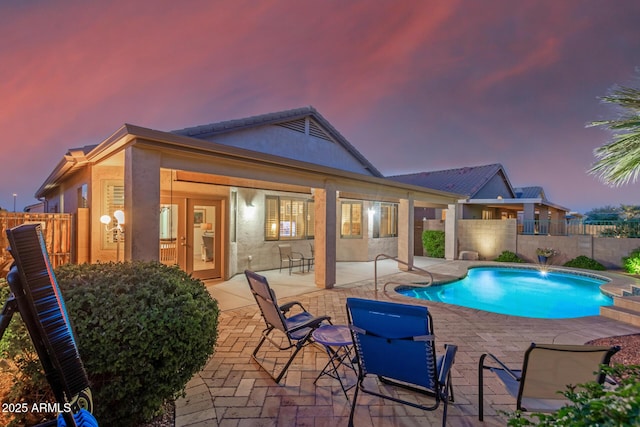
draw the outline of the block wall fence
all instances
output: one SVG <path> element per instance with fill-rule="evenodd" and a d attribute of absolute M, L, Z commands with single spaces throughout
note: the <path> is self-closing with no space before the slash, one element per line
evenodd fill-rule
<path fill-rule="evenodd" d="M 622 259 L 635 249 L 640 247 L 640 238 L 595 237 L 590 235 L 551 236 L 545 235 L 526 235 L 517 233 L 517 220 L 513 219 L 503 220 L 482 220 L 464 219 L 458 220 L 457 231 L 458 254 L 461 251 L 477 251 L 481 260 L 493 260 L 504 250 L 514 252 L 527 262 L 537 263 L 536 249 L 540 247 L 550 247 L 558 250 L 558 255 L 551 260 L 552 264 L 561 265 L 578 256 L 583 255 L 596 260 L 609 269 L 622 269 Z M 441 221 L 426 221 L 423 229 L 444 229 Z"/>

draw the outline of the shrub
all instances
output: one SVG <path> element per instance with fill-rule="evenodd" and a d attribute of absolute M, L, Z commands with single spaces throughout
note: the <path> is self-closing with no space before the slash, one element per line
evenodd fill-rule
<path fill-rule="evenodd" d="M 585 256 L 581 255 L 567 262 L 563 265 L 566 267 L 580 268 L 584 269 L 597 270 L 602 271 L 607 269 L 602 264 L 595 260 Z"/>
<path fill-rule="evenodd" d="M 615 388 L 611 389 L 595 382 L 584 384 L 579 387 L 570 387 L 563 393 L 572 403 L 551 414 L 533 413 L 526 418 L 519 412 L 510 415 L 508 426 L 530 426 L 535 425 L 540 427 L 563 426 L 623 426 L 640 425 L 640 372 L 640 365 L 617 365 L 613 367 L 603 366 L 603 371 L 610 376 L 617 379 L 618 384 Z M 528 418 L 538 418 L 537 423 Z"/>
<path fill-rule="evenodd" d="M 445 232 L 437 230 L 425 230 L 422 235 L 423 246 L 426 252 L 429 257 L 440 258 L 445 258 Z"/>
<path fill-rule="evenodd" d="M 525 262 L 515 253 L 507 250 L 504 250 L 495 260 L 495 261 L 500 262 L 506 262 L 521 263 Z"/>
<path fill-rule="evenodd" d="M 640 247 L 630 253 L 628 257 L 623 257 L 622 259 L 624 270 L 629 273 L 634 274 L 640 274 Z"/>
<path fill-rule="evenodd" d="M 101 425 L 131 426 L 150 419 L 160 411 L 164 402 L 182 395 L 186 384 L 205 364 L 213 351 L 217 336 L 218 312 L 217 304 L 200 281 L 192 278 L 177 267 L 170 267 L 154 262 L 117 263 L 73 265 L 69 264 L 56 269 L 56 275 L 65 300 L 68 313 L 73 323 L 80 353 L 90 380 L 95 409 L 94 414 Z"/>

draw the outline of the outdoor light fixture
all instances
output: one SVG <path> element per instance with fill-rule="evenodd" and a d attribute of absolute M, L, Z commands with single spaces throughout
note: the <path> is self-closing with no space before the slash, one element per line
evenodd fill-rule
<path fill-rule="evenodd" d="M 116 242 L 116 261 L 118 262 L 120 259 L 120 244 L 124 231 L 123 227 L 125 223 L 124 211 L 120 210 L 116 210 L 113 214 L 113 218 L 116 218 L 117 225 L 113 227 L 110 227 L 113 221 L 112 216 L 104 214 L 100 218 L 100 222 L 105 225 L 105 229 L 107 233 L 114 233 L 114 239 Z"/>

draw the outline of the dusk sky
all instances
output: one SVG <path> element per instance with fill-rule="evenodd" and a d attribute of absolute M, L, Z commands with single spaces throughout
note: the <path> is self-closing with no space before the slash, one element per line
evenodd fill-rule
<path fill-rule="evenodd" d="M 592 151 L 612 138 L 606 130 L 585 127 L 590 121 L 616 117 L 619 112 L 597 100 L 617 84 L 640 86 L 640 1 L 508 0 L 459 1 L 239 0 L 219 1 L 205 0 L 99 1 L 73 0 L 0 0 L 0 123 L 2 154 L 0 168 L 0 207 L 12 210 L 16 192 L 17 210 L 36 202 L 33 195 L 69 148 L 102 142 L 126 122 L 163 131 L 311 105 L 385 175 L 502 163 L 514 187 L 541 185 L 552 202 L 580 212 L 607 205 L 640 204 L 640 182 L 612 189 L 586 173 L 595 159 Z"/>

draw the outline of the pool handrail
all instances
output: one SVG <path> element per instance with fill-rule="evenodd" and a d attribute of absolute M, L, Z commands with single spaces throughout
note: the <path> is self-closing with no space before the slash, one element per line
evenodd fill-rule
<path fill-rule="evenodd" d="M 377 263 L 380 258 L 389 259 L 393 260 L 409 267 L 409 271 L 416 270 L 427 274 L 430 279 L 428 283 L 424 284 L 418 284 L 425 287 L 432 285 L 434 280 L 432 273 L 427 270 L 421 268 L 402 260 L 397 257 L 392 256 L 385 254 L 379 254 L 375 257 L 374 264 L 374 274 L 375 292 L 378 293 L 378 284 Z M 382 290 L 386 293 L 386 289 L 388 285 L 392 284 L 403 285 L 404 283 L 390 281 L 385 283 Z"/>

